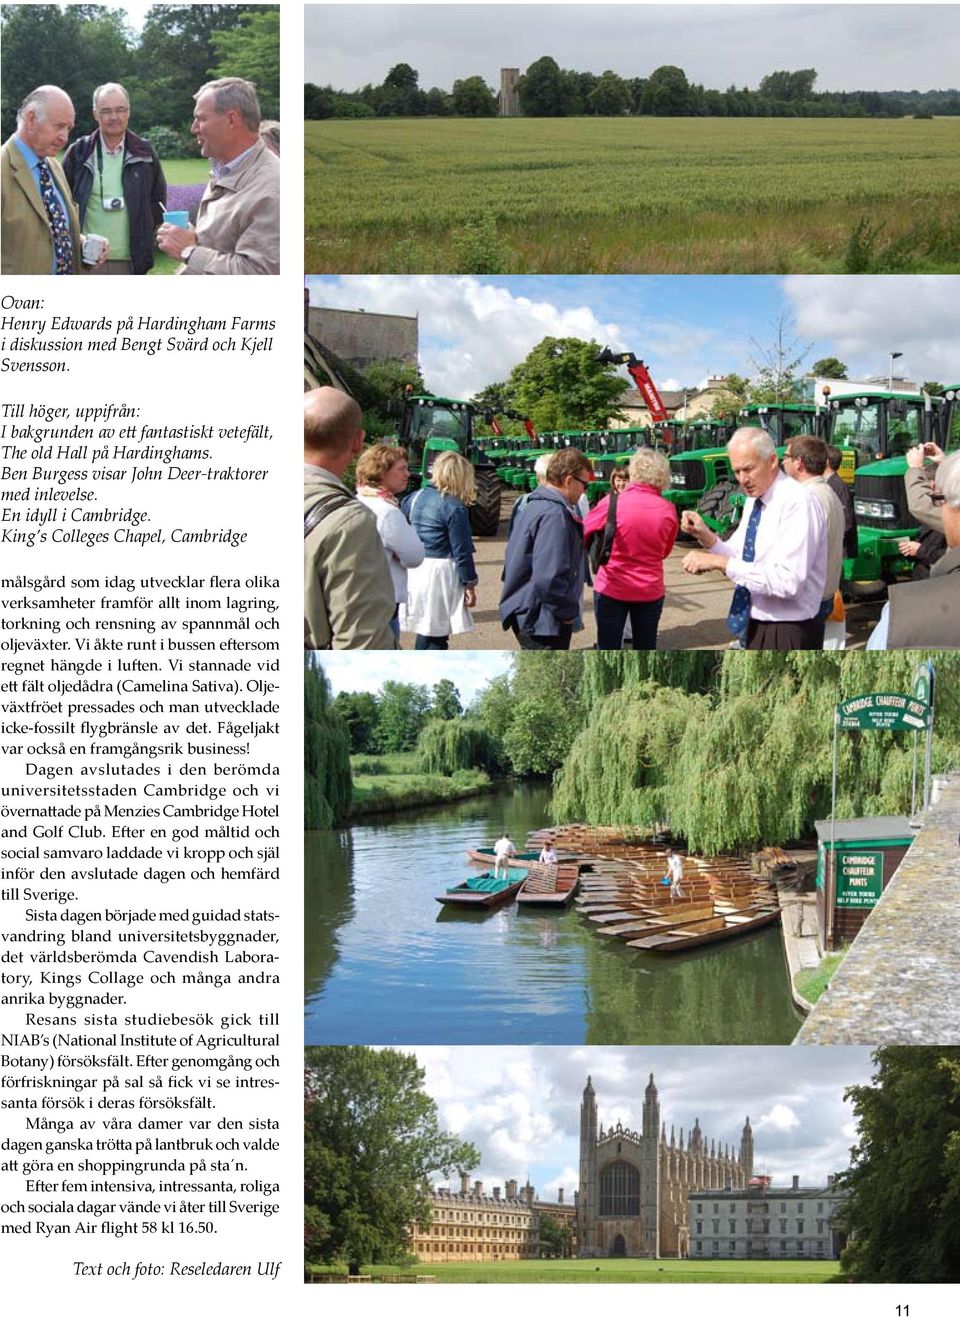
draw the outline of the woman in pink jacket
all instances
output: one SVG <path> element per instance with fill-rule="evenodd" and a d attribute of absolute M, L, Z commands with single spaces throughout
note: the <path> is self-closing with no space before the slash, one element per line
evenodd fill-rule
<path fill-rule="evenodd" d="M 670 480 L 669 466 L 665 455 L 645 447 L 632 456 L 629 465 L 630 483 L 616 501 L 616 530 L 609 559 L 596 572 L 594 604 L 599 650 L 620 650 L 628 616 L 632 626 L 632 645 L 635 650 L 655 650 L 665 591 L 663 563 L 671 551 L 677 537 L 678 519 L 673 505 L 661 497 Z M 585 540 L 604 533 L 609 505 L 609 495 L 593 507 L 584 524 Z"/>

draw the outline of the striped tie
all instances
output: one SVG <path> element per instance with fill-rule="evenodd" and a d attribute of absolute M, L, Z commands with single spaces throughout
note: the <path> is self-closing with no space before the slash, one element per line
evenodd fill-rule
<path fill-rule="evenodd" d="M 59 275 L 73 274 L 73 247 L 68 220 L 54 187 L 50 171 L 45 159 L 38 159 L 38 170 L 41 196 L 47 213 L 53 241 L 55 263 L 54 274 Z"/>

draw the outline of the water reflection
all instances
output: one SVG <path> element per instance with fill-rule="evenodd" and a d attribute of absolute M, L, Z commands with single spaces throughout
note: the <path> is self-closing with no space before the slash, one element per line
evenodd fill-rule
<path fill-rule="evenodd" d="M 463 911 L 437 905 L 435 895 L 475 872 L 464 859 L 467 846 L 491 841 L 504 829 L 518 842 L 546 821 L 547 788 L 525 785 L 439 809 L 405 814 L 340 832 L 308 834 L 306 844 L 306 1043 L 786 1043 L 793 1038 L 799 1023 L 790 1002 L 779 932 L 775 927 L 725 945 L 674 957 L 655 957 L 598 935 L 575 912 L 522 911 L 515 903 L 490 911 Z"/>

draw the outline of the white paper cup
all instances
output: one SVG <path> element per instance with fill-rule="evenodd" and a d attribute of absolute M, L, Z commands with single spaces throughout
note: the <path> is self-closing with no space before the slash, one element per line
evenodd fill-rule
<path fill-rule="evenodd" d="M 107 239 L 101 235 L 93 234 L 87 234 L 84 240 L 82 250 L 82 260 L 85 265 L 94 266 L 100 258 L 107 246 Z"/>

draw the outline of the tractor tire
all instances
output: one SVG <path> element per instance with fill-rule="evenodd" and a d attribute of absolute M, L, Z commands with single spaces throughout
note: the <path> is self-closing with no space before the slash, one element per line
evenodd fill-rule
<path fill-rule="evenodd" d="M 698 504 L 698 512 L 703 516 L 707 516 L 716 521 L 727 521 L 734 517 L 736 511 L 732 497 L 739 492 L 739 487 L 735 482 L 721 481 L 705 494 Z M 727 540 L 736 528 L 736 521 L 726 528 L 720 537 Z"/>
<path fill-rule="evenodd" d="M 498 476 L 492 468 L 474 468 L 476 500 L 469 511 L 471 529 L 476 536 L 492 536 L 497 533 L 500 521 L 501 497 L 501 488 Z"/>

